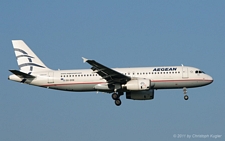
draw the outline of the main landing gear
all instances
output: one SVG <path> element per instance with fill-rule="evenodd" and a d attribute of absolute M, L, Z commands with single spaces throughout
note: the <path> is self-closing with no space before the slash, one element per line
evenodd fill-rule
<path fill-rule="evenodd" d="M 190 99 L 189 98 L 187 94 L 187 90 L 185 86 L 183 89 L 184 95 L 184 99 L 186 100 Z"/>
<path fill-rule="evenodd" d="M 122 93 L 118 93 L 118 95 L 115 91 L 112 95 L 112 99 L 115 100 L 115 104 L 116 106 L 120 106 L 122 102 L 121 103 L 120 96 L 124 94 Z"/>

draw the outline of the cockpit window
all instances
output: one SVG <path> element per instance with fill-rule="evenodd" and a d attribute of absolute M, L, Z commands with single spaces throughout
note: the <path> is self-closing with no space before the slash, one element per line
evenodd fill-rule
<path fill-rule="evenodd" d="M 206 72 L 202 71 L 196 70 L 195 73 L 204 73 Z"/>
<path fill-rule="evenodd" d="M 199 73 L 205 73 L 203 71 L 199 71 Z"/>

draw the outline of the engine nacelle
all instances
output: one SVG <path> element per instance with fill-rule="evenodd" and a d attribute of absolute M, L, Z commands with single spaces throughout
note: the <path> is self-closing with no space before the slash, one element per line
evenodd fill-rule
<path fill-rule="evenodd" d="M 97 90 L 103 91 L 107 91 L 111 90 L 109 87 L 108 83 L 100 83 L 102 84 L 98 84 L 93 87 Z"/>
<path fill-rule="evenodd" d="M 126 97 L 127 99 L 140 100 L 149 100 L 154 99 L 154 89 L 152 89 L 148 91 L 140 91 L 126 92 Z"/>
<path fill-rule="evenodd" d="M 127 90 L 135 91 L 138 90 L 136 91 L 141 90 L 149 90 L 151 86 L 151 81 L 148 79 L 138 79 L 136 80 L 131 80 L 126 83 L 127 84 L 122 85 L 123 88 Z"/>

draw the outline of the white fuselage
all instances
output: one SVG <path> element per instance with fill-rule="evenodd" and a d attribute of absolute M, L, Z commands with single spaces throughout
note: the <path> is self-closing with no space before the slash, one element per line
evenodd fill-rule
<path fill-rule="evenodd" d="M 184 99 L 188 100 L 187 92 L 187 88 L 198 87 L 207 85 L 213 82 L 212 77 L 206 74 L 202 71 L 197 68 L 184 66 L 170 66 L 156 67 L 122 68 L 116 68 L 112 69 L 94 60 L 92 60 L 82 57 L 84 63 L 87 62 L 91 67 L 90 69 L 68 70 L 52 70 L 45 65 L 32 50 L 28 47 L 24 41 L 20 40 L 12 40 L 14 50 L 20 70 L 8 70 L 13 74 L 7 79 L 23 83 L 53 89 L 59 90 L 70 91 L 98 91 L 112 93 L 112 98 L 117 106 L 120 106 L 121 104 L 120 96 L 126 93 L 126 98 L 136 100 L 149 100 L 154 99 L 154 89 L 173 89 L 182 88 L 184 93 Z"/>
<path fill-rule="evenodd" d="M 131 68 L 115 68 L 113 69 L 127 76 L 129 76 L 133 79 L 141 78 L 150 79 L 151 81 L 151 89 L 173 89 L 186 87 L 187 88 L 198 87 L 210 84 L 213 80 L 212 77 L 204 73 L 198 69 L 193 67 L 181 66 L 168 66 L 164 67 L 153 67 Z M 36 76 L 36 78 L 31 80 L 28 79 L 24 82 L 29 84 L 48 88 L 69 91 L 110 91 L 103 87 L 99 89 L 95 85 L 104 86 L 108 82 L 96 73 L 89 69 L 80 69 L 78 70 L 62 70 L 42 72 L 34 72 L 31 74 Z M 10 75 L 8 79 L 20 82 L 23 80 L 15 75 Z"/>

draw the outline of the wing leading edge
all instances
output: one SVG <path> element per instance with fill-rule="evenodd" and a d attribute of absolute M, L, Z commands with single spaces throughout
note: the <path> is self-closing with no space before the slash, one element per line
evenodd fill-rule
<path fill-rule="evenodd" d="M 99 63 L 94 60 L 90 60 L 83 57 L 82 58 L 84 63 L 86 62 L 90 64 L 92 66 L 91 69 L 96 73 L 102 77 L 104 79 L 110 84 L 124 84 L 128 81 L 132 79 L 130 77 L 123 74 L 119 72 L 105 66 Z"/>

